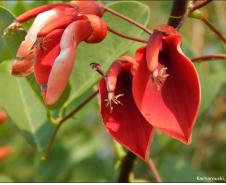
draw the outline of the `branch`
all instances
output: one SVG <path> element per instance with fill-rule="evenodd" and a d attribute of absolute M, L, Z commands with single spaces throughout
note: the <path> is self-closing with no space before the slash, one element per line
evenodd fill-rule
<path fill-rule="evenodd" d="M 190 12 L 197 10 L 195 9 L 199 9 L 211 2 L 213 0 L 204 0 L 202 1 L 197 1 L 191 9 L 190 11 L 192 11 Z"/>
<path fill-rule="evenodd" d="M 149 34 L 153 34 L 152 33 L 149 29 L 144 27 L 144 26 L 137 22 L 132 19 L 129 18 L 111 9 L 107 7 L 104 7 L 107 12 L 111 13 L 111 14 L 116 16 L 127 21 L 128 22 L 138 27 L 144 31 L 145 32 Z"/>
<path fill-rule="evenodd" d="M 127 153 L 123 159 L 122 160 L 121 165 L 121 169 L 117 182 L 129 182 L 129 177 L 133 167 L 135 159 L 136 159 L 136 157 L 132 152 L 128 151 L 127 152 Z"/>
<path fill-rule="evenodd" d="M 202 20 L 215 34 L 226 44 L 226 39 L 220 32 L 220 31 L 215 28 L 213 24 L 212 26 L 212 24 L 206 17 L 202 17 L 201 21 Z"/>
<path fill-rule="evenodd" d="M 168 22 L 168 25 L 173 26 L 175 29 L 180 24 L 181 20 L 184 20 L 184 15 L 186 12 L 187 8 L 188 0 L 174 0 L 170 15 Z"/>
<path fill-rule="evenodd" d="M 42 155 L 42 160 L 47 161 L 48 161 L 48 158 L 51 151 L 52 146 L 54 142 L 59 129 L 65 121 L 66 121 L 73 116 L 79 111 L 89 102 L 97 95 L 99 91 L 97 90 L 86 99 L 71 112 L 63 118 L 60 120 L 59 121 L 52 134 L 46 150 L 43 156 Z"/>
<path fill-rule="evenodd" d="M 118 36 L 126 39 L 135 41 L 143 43 L 146 43 L 147 45 L 148 41 L 146 40 L 145 40 L 138 38 L 126 35 L 117 31 L 113 29 L 108 26 L 108 31 L 109 31 L 114 34 Z"/>
<path fill-rule="evenodd" d="M 216 60 L 223 60 L 221 59 L 225 60 L 226 58 L 226 54 L 212 54 L 210 55 L 205 55 L 198 57 L 192 58 L 191 61 L 199 63 L 203 61 Z"/>

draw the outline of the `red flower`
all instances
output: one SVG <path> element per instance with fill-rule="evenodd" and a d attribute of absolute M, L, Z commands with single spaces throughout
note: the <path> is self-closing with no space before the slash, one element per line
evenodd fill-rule
<path fill-rule="evenodd" d="M 132 65 L 133 59 L 128 57 L 123 57 L 114 62 L 109 69 L 105 77 L 100 81 L 99 86 L 101 101 L 101 113 L 104 125 L 111 136 L 121 144 L 134 153 L 142 159 L 147 160 L 149 156 L 149 145 L 153 135 L 153 127 L 147 122 L 138 109 L 134 101 L 132 90 Z"/>
<path fill-rule="evenodd" d="M 62 18 L 62 16 L 69 15 L 87 14 L 91 14 L 96 15 L 101 17 L 104 13 L 104 9 L 102 5 L 94 1 L 70 1 L 67 3 L 60 3 L 44 5 L 33 9 L 28 11 L 17 17 L 15 21 L 6 29 L 6 33 L 11 29 L 21 29 L 20 24 L 32 18 L 36 17 L 24 40 L 21 44 L 17 52 L 17 58 L 12 65 L 11 70 L 11 74 L 18 76 L 27 76 L 33 73 L 34 54 L 31 52 L 31 48 L 36 41 L 38 32 L 47 24 L 57 20 L 57 18 Z"/>
<path fill-rule="evenodd" d="M 12 74 L 19 76 L 26 76 L 30 74 L 34 71 L 36 79 L 40 86 L 45 103 L 48 105 L 54 104 L 59 98 L 63 92 L 65 87 L 67 84 L 70 74 L 72 70 L 76 54 L 76 49 L 80 42 L 84 41 L 88 43 L 95 43 L 99 42 L 105 38 L 107 30 L 107 26 L 99 16 L 102 16 L 104 11 L 103 7 L 95 1 L 88 1 L 82 2 L 72 1 L 67 3 L 60 3 L 52 5 L 46 5 L 27 12 L 17 18 L 15 24 L 22 22 L 35 16 L 38 15 L 28 32 L 17 53 L 17 57 L 12 66 Z M 87 13 L 89 15 L 83 15 Z"/>
<path fill-rule="evenodd" d="M 34 67 L 35 77 L 41 88 L 45 103 L 48 105 L 50 105 L 56 102 L 63 92 L 67 84 L 69 78 L 72 71 L 76 55 L 76 49 L 81 41 L 85 41 L 89 43 L 95 43 L 99 42 L 104 39 L 106 35 L 107 27 L 105 23 L 98 16 L 92 15 L 81 15 L 76 18 L 77 20 L 71 19 L 71 23 L 69 20 L 69 25 L 65 24 L 63 27 L 61 23 L 66 23 L 58 21 L 59 24 L 52 23 L 48 25 L 41 30 L 38 35 L 38 39 L 41 38 L 41 43 L 37 42 L 42 45 L 36 47 L 35 54 L 36 59 Z"/>
<path fill-rule="evenodd" d="M 38 32 L 47 24 L 53 21 L 53 20 L 62 16 L 69 13 L 74 15 L 78 12 L 73 8 L 66 4 L 59 3 L 57 4 L 49 5 L 45 5 L 41 7 L 28 11 L 16 18 L 16 20 L 8 27 L 11 28 L 18 29 L 20 23 L 24 22 L 36 16 L 37 16 L 34 21 L 27 34 L 24 41 L 21 44 L 17 52 L 16 57 L 17 57 L 13 64 L 12 63 L 11 72 L 12 74 L 18 76 L 25 76 L 29 75 L 34 72 L 33 71 L 34 55 L 32 51 L 31 52 L 31 48 L 35 42 L 36 41 Z"/>
<path fill-rule="evenodd" d="M 172 27 L 165 25 L 160 25 L 154 32 L 149 41 L 148 46 L 137 50 L 137 53 L 135 58 L 138 63 L 138 66 L 133 79 L 133 93 L 136 104 L 138 108 L 147 121 L 155 128 L 160 130 L 178 140 L 186 144 L 190 142 L 191 134 L 198 112 L 200 104 L 200 84 L 197 72 L 191 60 L 183 54 L 180 47 L 182 40 L 181 36 Z"/>

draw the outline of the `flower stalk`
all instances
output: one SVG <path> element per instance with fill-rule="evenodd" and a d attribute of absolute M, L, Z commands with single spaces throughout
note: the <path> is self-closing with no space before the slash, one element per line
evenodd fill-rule
<path fill-rule="evenodd" d="M 108 31 L 122 38 L 134 41 L 144 43 L 148 44 L 146 43 L 149 41 L 142 39 L 130 36 L 127 35 L 119 32 L 113 29 L 108 26 Z"/>
<path fill-rule="evenodd" d="M 215 28 L 215 27 L 206 17 L 202 17 L 202 19 L 201 19 L 211 30 L 212 31 L 226 44 L 226 38 L 221 34 L 219 30 Z"/>
<path fill-rule="evenodd" d="M 64 117 L 58 121 L 57 125 L 54 130 L 52 134 L 46 150 L 43 156 L 42 155 L 42 160 L 44 161 L 48 161 L 49 155 L 51 151 L 52 146 L 54 142 L 59 129 L 63 124 L 66 121 L 72 117 L 78 112 L 88 103 L 97 95 L 99 91 L 97 90 L 88 97 L 79 105 L 71 112 Z"/>
<path fill-rule="evenodd" d="M 127 17 L 107 7 L 104 7 L 105 11 L 106 11 L 112 14 L 113 15 L 114 15 L 122 19 L 127 21 L 128 22 L 136 26 L 141 29 L 145 32 L 149 34 L 152 34 L 152 30 L 151 32 L 150 30 L 139 23 L 135 21 L 134 20 Z"/>

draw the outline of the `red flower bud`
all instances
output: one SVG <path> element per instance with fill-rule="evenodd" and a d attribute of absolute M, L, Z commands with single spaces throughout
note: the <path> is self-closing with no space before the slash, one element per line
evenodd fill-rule
<path fill-rule="evenodd" d="M 92 14 L 97 16 L 102 17 L 102 16 L 104 13 L 104 9 L 103 5 L 99 3 L 94 0 L 88 1 L 84 0 L 86 1 L 81 0 L 75 1 L 72 0 L 72 1 L 67 2 L 74 7 L 77 8 L 77 9 L 80 14 Z"/>
<path fill-rule="evenodd" d="M 8 156 L 13 153 L 13 148 L 10 146 L 4 146 L 6 147 L 1 147 L 0 150 L 0 161 L 3 160 Z"/>
<path fill-rule="evenodd" d="M 4 110 L 0 109 L 0 124 L 2 124 L 8 120 L 8 115 Z"/>
<path fill-rule="evenodd" d="M 90 15 L 86 15 L 86 16 L 88 19 L 91 25 L 92 29 L 93 30 L 91 35 L 85 40 L 88 43 L 97 43 L 101 41 L 106 37 L 107 33 L 107 26 L 105 22 L 100 18 L 97 16 L 89 14 Z"/>

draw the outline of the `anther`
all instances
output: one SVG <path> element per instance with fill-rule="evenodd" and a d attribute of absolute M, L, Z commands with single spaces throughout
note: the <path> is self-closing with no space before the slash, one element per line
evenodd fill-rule
<path fill-rule="evenodd" d="M 155 85 L 158 91 L 160 91 L 162 86 L 164 85 L 164 83 L 169 75 L 169 73 L 168 75 L 166 71 L 167 69 L 166 67 L 159 70 L 157 68 L 153 73 L 151 77 L 151 78 Z"/>
<path fill-rule="evenodd" d="M 37 37 L 36 41 L 35 42 L 31 47 L 30 50 L 33 50 L 35 48 L 40 48 L 42 52 L 45 50 L 46 50 L 48 49 L 44 47 L 44 44 L 50 41 L 52 39 L 49 39 L 41 37 Z"/>

